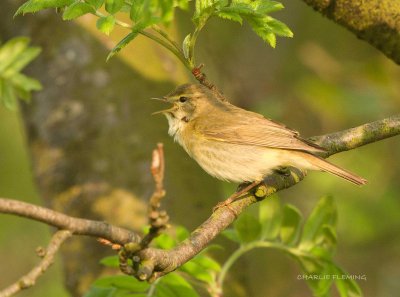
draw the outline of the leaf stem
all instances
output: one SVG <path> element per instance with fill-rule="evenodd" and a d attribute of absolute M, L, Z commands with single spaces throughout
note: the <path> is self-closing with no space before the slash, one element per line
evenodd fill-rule
<path fill-rule="evenodd" d="M 182 52 L 166 42 L 160 38 L 149 32 L 148 31 L 140 30 L 139 33 L 149 38 L 158 43 L 162 46 L 167 49 L 177 57 L 184 65 L 190 72 L 192 70 L 190 63 L 184 56 Z"/>
<path fill-rule="evenodd" d="M 172 53 L 183 63 L 186 68 L 190 71 L 192 70 L 189 60 L 186 59 L 175 42 L 169 37 L 167 33 L 162 30 L 161 28 L 155 29 L 154 26 L 151 28 L 164 37 L 167 41 L 171 43 L 172 44 L 167 43 L 166 41 L 151 33 L 147 31 L 141 30 L 138 33 L 149 38 L 162 46 L 168 50 Z M 117 19 L 115 19 L 115 23 L 120 26 L 129 29 L 133 30 L 133 26 Z M 98 17 L 105 17 L 105 15 L 97 11 L 93 14 Z"/>
<path fill-rule="evenodd" d="M 179 51 L 181 51 L 181 50 L 177 42 L 170 37 L 167 32 L 166 32 L 161 28 L 157 25 L 153 25 L 152 28 L 155 31 L 163 37 L 175 48 Z"/>
<path fill-rule="evenodd" d="M 222 292 L 223 285 L 226 275 L 228 271 L 239 258 L 244 254 L 256 248 L 271 248 L 281 250 L 294 255 L 299 256 L 311 256 L 302 252 L 297 249 L 288 247 L 279 243 L 275 242 L 263 241 L 256 241 L 241 245 L 235 252 L 231 254 L 231 255 L 222 267 L 217 279 L 217 286 Z"/>
<path fill-rule="evenodd" d="M 196 27 L 192 35 L 189 46 L 189 51 L 188 58 L 190 65 L 191 69 L 195 68 L 196 67 L 195 56 L 194 57 L 195 49 L 195 45 L 199 34 L 204 25 L 204 24 L 202 25 L 198 25 L 200 26 Z"/>
<path fill-rule="evenodd" d="M 153 297 L 153 296 L 155 292 L 157 283 L 158 283 L 159 279 L 158 279 L 153 283 L 151 284 L 149 289 L 146 295 L 146 297 Z"/>

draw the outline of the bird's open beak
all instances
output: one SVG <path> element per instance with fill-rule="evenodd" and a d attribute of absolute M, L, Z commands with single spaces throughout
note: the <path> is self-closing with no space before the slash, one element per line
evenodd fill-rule
<path fill-rule="evenodd" d="M 153 115 L 160 114 L 171 113 L 175 111 L 176 109 L 174 105 L 173 107 L 172 107 L 168 109 L 163 110 L 154 112 L 154 113 L 151 114 Z M 167 97 L 163 97 L 161 98 L 152 98 L 150 99 L 164 102 L 169 103 L 173 103 L 167 100 L 169 99 Z"/>

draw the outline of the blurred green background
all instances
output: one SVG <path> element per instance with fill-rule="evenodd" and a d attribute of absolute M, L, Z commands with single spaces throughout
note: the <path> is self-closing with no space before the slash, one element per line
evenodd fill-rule
<path fill-rule="evenodd" d="M 268 48 L 248 27 L 213 19 L 200 36 L 198 44 L 198 60 L 206 64 L 205 70 L 211 80 L 219 86 L 233 103 L 258 112 L 300 131 L 304 137 L 337 131 L 399 113 L 400 107 L 400 68 L 376 50 L 341 27 L 329 21 L 299 1 L 283 1 L 287 9 L 275 15 L 287 23 L 295 34 L 293 39 L 278 38 L 277 49 Z M 400 289 L 400 186 L 400 139 L 396 137 L 332 157 L 332 161 L 368 179 L 369 185 L 359 188 L 326 174 L 312 173 L 300 184 L 278 194 L 284 201 L 294 204 L 307 214 L 322 195 L 330 194 L 335 198 L 339 213 L 337 262 L 351 274 L 366 275 L 367 281 L 358 281 L 366 296 L 397 296 Z M 0 197 L 13 198 L 38 204 L 42 203 L 36 192 L 29 161 L 29 152 L 26 148 L 23 127 L 19 114 L 0 108 Z M 256 251 L 247 255 L 237 264 L 242 270 L 242 280 L 250 291 L 243 292 L 243 288 L 230 288 L 239 296 L 309 296 L 307 286 L 296 278 L 299 273 L 297 265 L 279 253 L 270 251 Z M 34 252 L 37 245 L 47 245 L 50 232 L 47 226 L 16 217 L 0 215 L 0 288 L 4 287 L 29 270 L 38 260 Z M 184 83 L 186 79 L 179 66 L 169 76 L 166 70 L 131 60 L 146 60 L 149 54 L 166 55 L 165 63 L 176 63 L 166 53 L 150 44 L 142 47 L 140 40 L 134 42 L 135 51 L 124 51 L 123 61 L 137 71 L 143 70 L 143 76 L 156 87 L 159 82 L 168 82 L 172 84 Z M 19 295 L 23 296 L 68 296 L 62 285 L 61 261 L 56 261 L 56 265 L 30 290 Z M 176 30 L 179 37 L 185 36 L 190 27 L 187 14 L 179 12 Z M 234 189 L 234 185 L 219 182 L 220 187 L 226 191 Z M 165 135 L 166 147 L 180 149 Z M 166 130 L 166 122 L 154 121 L 158 128 Z M 163 95 L 148 89 L 148 97 Z M 210 207 L 216 203 L 216 197 L 208 197 Z M 257 277 L 247 278 L 247 274 L 255 270 Z M 172 220 L 179 224 L 183 218 L 172 216 Z M 197 221 L 186 227 L 192 228 L 202 221 Z M 223 252 L 218 252 L 217 256 L 223 260 Z M 259 266 L 260 258 L 264 264 Z"/>

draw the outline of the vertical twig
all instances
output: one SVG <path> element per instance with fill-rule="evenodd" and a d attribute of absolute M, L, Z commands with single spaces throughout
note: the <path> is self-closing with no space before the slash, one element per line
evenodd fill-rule
<path fill-rule="evenodd" d="M 149 202 L 148 211 L 148 215 L 150 227 L 149 232 L 143 238 L 140 243 L 130 242 L 132 243 L 125 244 L 119 253 L 120 270 L 124 273 L 130 275 L 134 275 L 141 280 L 147 279 L 152 272 L 147 267 L 152 265 L 149 260 L 146 266 L 139 266 L 141 259 L 134 254 L 148 247 L 152 240 L 158 236 L 162 231 L 168 227 L 169 216 L 165 210 L 160 210 L 161 201 L 165 196 L 166 192 L 165 192 L 163 183 L 164 179 L 165 164 L 163 147 L 163 143 L 158 143 L 156 149 L 154 149 L 152 154 L 151 171 L 155 184 L 155 188 Z M 129 265 L 128 259 L 132 260 L 132 266 Z"/>
<path fill-rule="evenodd" d="M 148 246 L 152 240 L 160 234 L 160 232 L 166 228 L 169 220 L 169 216 L 165 210 L 160 210 L 161 201 L 165 196 L 166 192 L 165 192 L 163 183 L 164 179 L 165 163 L 163 147 L 163 143 L 158 143 L 157 148 L 153 150 L 151 167 L 151 171 L 155 184 L 155 189 L 150 199 L 148 213 L 150 228 L 149 232 L 143 239 L 141 243 L 141 247 L 144 248 Z"/>

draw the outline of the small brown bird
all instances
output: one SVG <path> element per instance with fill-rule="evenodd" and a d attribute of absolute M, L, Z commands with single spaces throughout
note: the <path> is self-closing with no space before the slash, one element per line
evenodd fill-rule
<path fill-rule="evenodd" d="M 163 114 L 167 117 L 169 125 L 169 133 L 206 172 L 219 179 L 239 183 L 250 182 L 256 184 L 262 181 L 265 176 L 282 167 L 293 166 L 301 169 L 326 171 L 343 178 L 357 185 L 366 184 L 366 180 L 335 165 L 315 155 L 324 151 L 324 149 L 313 143 L 300 137 L 298 132 L 290 129 L 283 125 L 272 121 L 259 114 L 242 109 L 227 102 L 219 100 L 214 92 L 202 85 L 194 84 L 184 84 L 160 100 L 174 104 L 171 108 L 157 112 Z"/>

